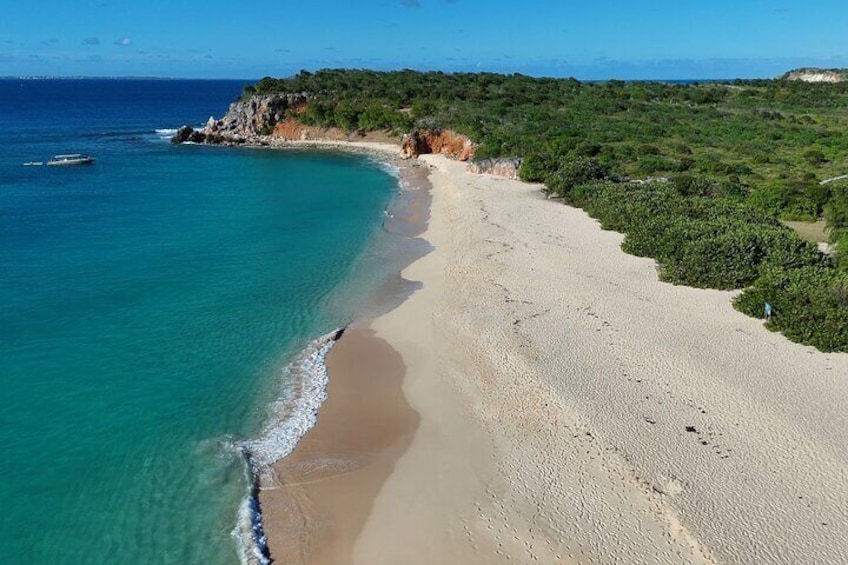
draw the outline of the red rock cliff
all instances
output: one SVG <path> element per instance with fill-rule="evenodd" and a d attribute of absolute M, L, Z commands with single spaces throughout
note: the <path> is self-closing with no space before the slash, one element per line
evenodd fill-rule
<path fill-rule="evenodd" d="M 448 130 L 428 130 L 420 131 L 416 130 L 404 137 L 401 153 L 406 158 L 415 158 L 422 154 L 428 154 L 432 153 L 443 154 L 451 158 L 462 161 L 467 161 L 473 157 L 478 146 L 465 136 Z"/>

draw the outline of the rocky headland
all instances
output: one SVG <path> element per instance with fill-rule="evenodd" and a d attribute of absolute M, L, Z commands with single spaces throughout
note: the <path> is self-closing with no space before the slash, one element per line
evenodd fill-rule
<path fill-rule="evenodd" d="M 295 143 L 326 142 L 375 141 L 399 144 L 399 155 L 406 159 L 413 159 L 426 154 L 440 154 L 454 160 L 468 162 L 467 168 L 470 172 L 516 179 L 522 160 L 515 158 L 485 159 L 474 159 L 479 146 L 466 136 L 447 129 L 416 129 L 402 136 L 386 132 L 350 132 L 337 128 L 322 128 L 304 124 L 296 118 L 311 101 L 306 93 L 275 93 L 271 94 L 247 96 L 230 105 L 227 113 L 220 120 L 210 116 L 204 128 L 196 129 L 186 125 L 178 129 L 172 139 L 172 143 L 191 143 L 217 145 L 284 146 Z"/>
<path fill-rule="evenodd" d="M 786 80 L 800 81 L 812 83 L 836 83 L 848 81 L 848 69 L 831 69 L 809 68 L 802 68 L 789 71 L 780 78 Z"/>

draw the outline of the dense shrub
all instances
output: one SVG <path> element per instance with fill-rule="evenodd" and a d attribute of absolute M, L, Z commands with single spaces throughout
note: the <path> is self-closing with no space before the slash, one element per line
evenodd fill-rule
<path fill-rule="evenodd" d="M 830 231 L 829 237 L 832 244 L 836 246 L 837 260 L 842 267 L 848 269 L 848 182 L 844 181 L 839 181 L 829 185 L 831 194 L 828 202 L 824 207 L 824 214 L 827 220 Z"/>
<path fill-rule="evenodd" d="M 773 305 L 773 315 L 767 326 L 780 332 L 793 341 L 814 346 L 823 351 L 837 351 L 848 352 L 848 273 L 825 266 L 810 266 L 799 269 L 770 268 L 759 277 L 753 286 L 745 290 L 735 301 L 735 308 L 753 317 L 762 317 L 765 302 Z"/>
<path fill-rule="evenodd" d="M 772 304 L 776 312 L 769 325 L 791 339 L 827 350 L 848 351 L 848 272 L 839 270 L 811 244 L 800 239 L 794 232 L 783 227 L 770 216 L 744 203 L 699 196 L 689 197 L 681 195 L 677 186 L 660 183 L 640 185 L 605 182 L 580 185 L 570 192 L 571 200 L 601 222 L 603 227 L 627 233 L 621 249 L 636 255 L 655 258 L 659 262 L 661 279 L 671 283 L 725 290 L 749 286 L 735 302 L 737 308 L 751 316 L 762 316 L 765 301 Z"/>
<path fill-rule="evenodd" d="M 702 197 L 683 197 L 675 185 L 665 183 L 637 184 L 594 183 L 582 185 L 571 191 L 571 201 L 599 220 L 603 227 L 627 234 L 621 248 L 628 253 L 658 259 L 661 279 L 673 283 L 706 288 L 729 289 L 741 288 L 754 282 L 764 267 L 776 266 L 791 268 L 821 264 L 823 259 L 815 246 L 802 240 L 793 232 L 785 228 L 768 216 L 740 202 L 723 201 Z"/>
<path fill-rule="evenodd" d="M 591 181 L 603 179 L 606 175 L 606 171 L 595 158 L 581 156 L 567 157 L 560 161 L 556 170 L 545 178 L 546 189 L 555 195 L 568 200 L 570 192 L 574 187 Z"/>
<path fill-rule="evenodd" d="M 559 165 L 558 159 L 550 154 L 533 152 L 525 156 L 519 169 L 519 178 L 526 182 L 544 182 L 552 173 L 556 171 Z"/>

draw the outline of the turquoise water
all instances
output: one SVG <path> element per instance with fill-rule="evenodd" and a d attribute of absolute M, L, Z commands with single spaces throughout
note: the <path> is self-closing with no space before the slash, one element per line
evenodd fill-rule
<path fill-rule="evenodd" d="M 81 133 L 77 144 L 68 144 L 69 124 L 61 142 L 33 141 L 27 153 L 27 120 L 18 123 L 15 154 L 0 164 L 0 386 L 0 509 L 0 563 L 238 563 L 232 531 L 246 484 L 242 465 L 230 447 L 232 442 L 255 436 L 266 421 L 268 404 L 278 392 L 283 367 L 311 339 L 350 319 L 346 305 L 378 280 L 357 267 L 380 228 L 384 208 L 397 190 L 397 179 L 365 157 L 338 154 L 177 146 L 161 141 L 150 128 L 149 113 L 120 120 L 116 109 L 114 134 L 107 116 L 101 116 L 95 133 Z M 21 161 L 79 148 L 99 156 L 94 166 L 66 169 L 20 166 Z"/>

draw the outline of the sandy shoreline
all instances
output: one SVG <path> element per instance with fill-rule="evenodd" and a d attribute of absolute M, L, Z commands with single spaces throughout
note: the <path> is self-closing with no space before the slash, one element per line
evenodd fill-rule
<path fill-rule="evenodd" d="M 658 282 L 653 261 L 625 255 L 619 248 L 621 235 L 603 231 L 581 211 L 545 200 L 534 185 L 466 173 L 463 164 L 427 155 L 433 188 L 432 217 L 424 237 L 435 249 L 403 271 L 404 278 L 423 283 L 422 289 L 369 326 L 403 361 L 402 396 L 420 420 L 409 444 L 384 466 L 367 513 L 338 559 L 312 559 L 313 563 L 812 563 L 848 563 L 848 385 L 848 355 L 823 354 L 790 342 L 731 308 L 732 293 L 677 287 Z"/>
<path fill-rule="evenodd" d="M 326 362 L 330 375 L 327 399 L 321 407 L 317 423 L 303 438 L 292 453 L 274 465 L 273 475 L 262 478 L 260 498 L 269 549 L 275 561 L 290 564 L 350 562 L 353 545 L 370 511 L 371 505 L 384 480 L 388 477 L 398 456 L 406 449 L 418 424 L 417 414 L 408 407 L 401 389 L 404 367 L 399 355 L 365 328 L 349 328 L 327 356 Z"/>
<path fill-rule="evenodd" d="M 336 342 L 325 360 L 328 373 L 327 398 L 320 407 L 316 423 L 298 443 L 293 452 L 258 476 L 258 496 L 268 551 L 275 563 L 350 563 L 355 540 L 364 524 L 376 495 L 393 468 L 394 462 L 407 447 L 418 424 L 418 417 L 405 400 L 401 388 L 405 367 L 399 355 L 362 322 L 344 330 L 344 338 Z M 367 154 L 396 167 L 401 189 L 389 205 L 382 229 L 390 235 L 381 239 L 377 248 L 371 250 L 397 269 L 397 275 L 389 279 L 356 310 L 369 318 L 396 307 L 420 286 L 400 277 L 400 269 L 426 253 L 430 248 L 417 238 L 424 230 L 429 217 L 430 189 L 426 168 L 416 160 L 405 160 L 400 157 L 399 146 L 386 143 L 327 140 L 285 142 L 272 148 L 341 151 Z"/>

